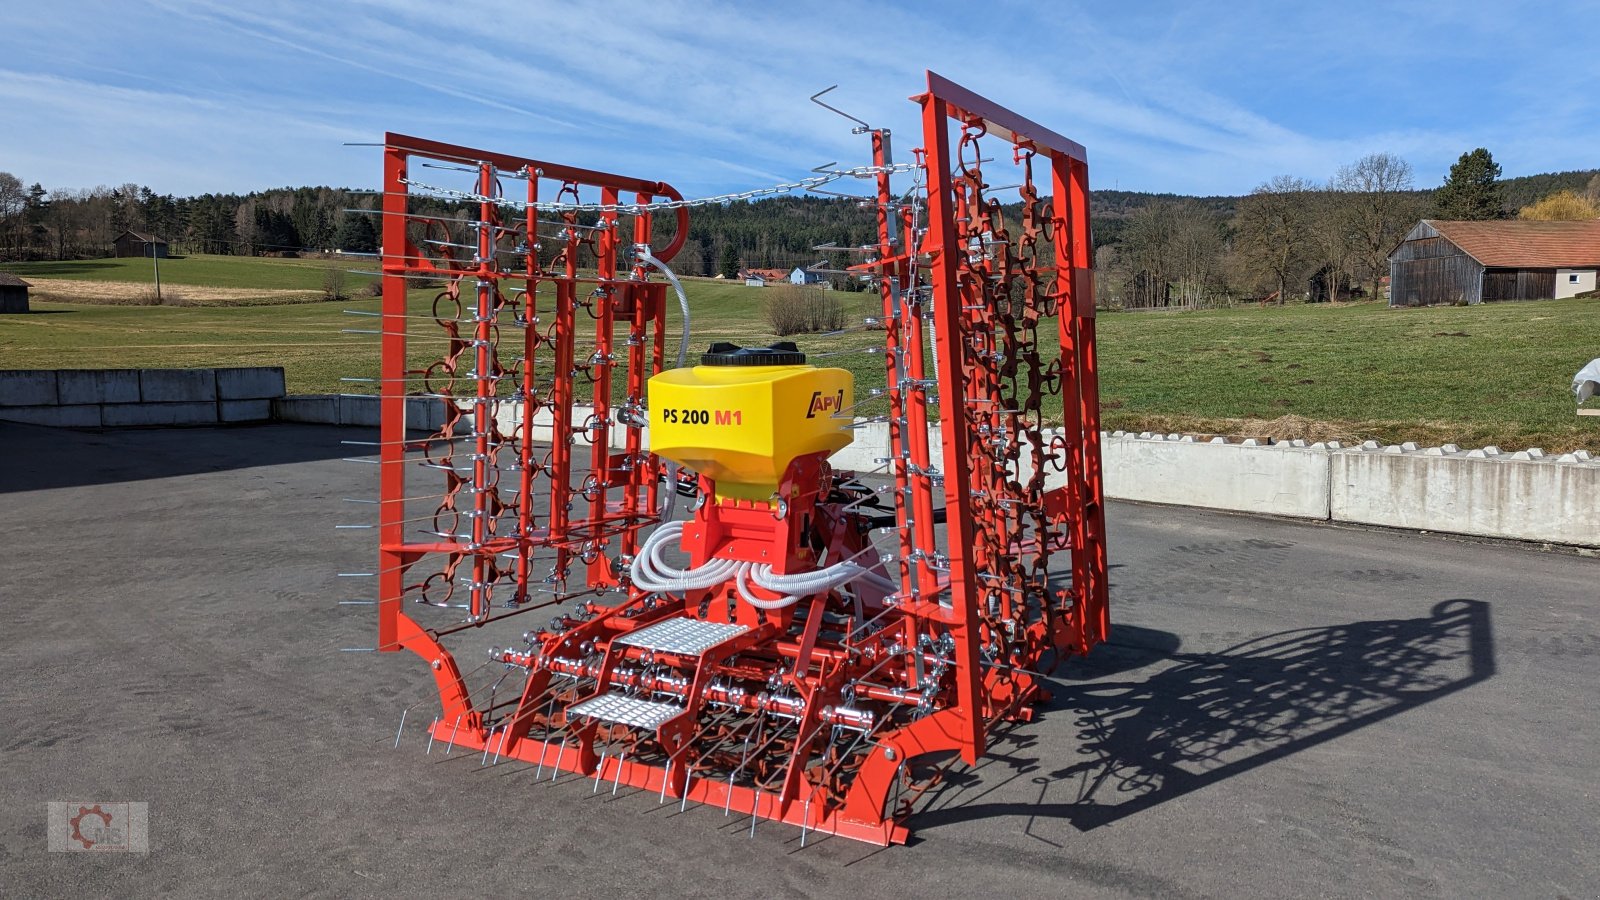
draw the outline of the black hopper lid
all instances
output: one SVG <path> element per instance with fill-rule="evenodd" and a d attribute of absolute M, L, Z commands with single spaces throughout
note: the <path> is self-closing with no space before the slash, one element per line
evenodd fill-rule
<path fill-rule="evenodd" d="M 806 363 L 806 357 L 793 341 L 781 341 L 766 347 L 743 347 L 727 342 L 717 342 L 712 344 L 707 352 L 702 355 L 701 364 L 709 366 L 763 366 L 796 365 Z"/>

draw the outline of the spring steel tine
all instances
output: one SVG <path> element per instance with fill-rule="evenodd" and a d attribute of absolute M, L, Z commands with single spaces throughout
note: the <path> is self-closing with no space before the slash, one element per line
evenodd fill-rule
<path fill-rule="evenodd" d="M 872 130 L 869 123 L 828 104 L 819 99 L 826 94 L 836 89 L 838 85 L 836 84 L 820 91 L 810 97 L 810 101 L 855 123 L 859 126 L 859 130 L 852 130 L 857 134 L 865 133 Z M 829 167 L 836 164 L 829 163 Z"/>
<path fill-rule="evenodd" d="M 425 755 L 431 755 L 431 749 L 434 743 L 436 736 L 435 730 L 437 725 L 440 720 L 440 716 L 435 716 L 433 721 L 429 728 L 429 739 Z"/>
<path fill-rule="evenodd" d="M 603 772 L 603 768 L 609 747 L 609 738 L 607 747 L 602 750 L 597 766 L 592 794 L 597 794 L 600 784 Z"/>
<path fill-rule="evenodd" d="M 752 806 L 751 821 L 749 834 L 749 838 L 753 838 L 755 834 L 761 797 L 761 791 L 758 785 L 755 790 L 754 800 Z"/>
<path fill-rule="evenodd" d="M 552 720 L 553 710 L 556 698 L 555 695 L 559 688 L 551 689 L 550 696 L 550 701 L 547 707 L 546 718 L 546 740 L 541 742 L 539 760 L 535 778 L 536 782 L 541 777 L 547 748 L 550 724 Z"/>
<path fill-rule="evenodd" d="M 394 749 L 398 748 L 406 718 L 410 708 L 408 707 L 403 710 L 396 736 L 394 743 Z"/>
<path fill-rule="evenodd" d="M 452 728 L 451 736 L 447 745 L 446 754 L 448 757 L 453 750 L 453 746 L 456 735 L 462 717 L 459 713 Z"/>
<path fill-rule="evenodd" d="M 658 806 L 664 803 L 665 794 L 672 770 L 673 761 L 669 759 L 665 772 L 660 793 L 658 800 Z"/>
<path fill-rule="evenodd" d="M 346 213 L 377 215 L 398 215 L 408 219 L 443 222 L 450 224 L 459 224 L 469 227 L 480 227 L 486 223 L 475 220 L 462 220 L 407 212 L 403 213 L 386 211 L 379 209 L 364 209 L 348 208 L 340 211 Z M 348 250 L 339 255 L 356 255 Z M 500 230 L 511 231 L 500 226 L 494 226 Z M 380 254 L 360 254 L 364 255 L 382 255 Z"/>
<path fill-rule="evenodd" d="M 497 729 L 492 726 L 485 738 L 483 753 L 482 758 L 480 762 L 480 766 L 487 765 L 490 749 L 494 735 Z"/>
<path fill-rule="evenodd" d="M 560 762 L 569 738 L 569 734 L 564 729 L 562 742 L 558 750 L 557 760 L 552 765 L 552 776 L 550 780 L 552 782 L 556 781 L 560 771 Z"/>
<path fill-rule="evenodd" d="M 617 759 L 617 767 L 611 792 L 611 796 L 615 797 L 620 783 L 620 778 L 626 757 L 626 750 L 624 749 L 619 755 Z"/>
<path fill-rule="evenodd" d="M 810 818 L 811 796 L 808 794 L 803 810 L 803 814 L 801 828 L 801 848 L 805 849 L 807 838 L 807 831 Z"/>

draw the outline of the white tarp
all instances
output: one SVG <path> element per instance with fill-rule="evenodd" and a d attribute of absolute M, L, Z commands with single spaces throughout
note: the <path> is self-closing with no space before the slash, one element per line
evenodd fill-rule
<path fill-rule="evenodd" d="M 1600 358 L 1591 361 L 1575 375 L 1572 386 L 1577 398 L 1577 402 L 1581 404 L 1600 393 Z"/>

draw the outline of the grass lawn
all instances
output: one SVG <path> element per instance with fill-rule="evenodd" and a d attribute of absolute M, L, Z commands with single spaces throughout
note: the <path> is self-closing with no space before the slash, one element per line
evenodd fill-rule
<path fill-rule="evenodd" d="M 1568 385 L 1573 372 L 1600 353 L 1600 298 L 1482 305 L 1477 307 L 1392 310 L 1376 304 L 1293 306 L 1176 313 L 1106 313 L 1098 319 L 1104 419 L 1107 428 L 1321 439 L 1439 442 L 1563 451 L 1582 447 L 1600 451 L 1600 421 L 1575 416 Z M 347 315 L 343 310 L 377 311 L 377 300 L 211 308 L 105 306 L 35 301 L 35 315 L 0 317 L 0 368 L 40 368 L 243 365 L 284 365 L 292 392 L 363 391 L 373 386 L 339 382 L 341 376 L 373 376 L 379 358 L 376 336 L 341 334 L 341 329 L 377 329 L 376 318 Z M 759 344 L 773 339 L 762 313 L 763 290 L 723 281 L 687 280 L 694 317 L 693 355 L 714 339 Z M 320 289 L 322 261 L 193 257 L 163 263 L 163 278 L 188 262 L 183 278 L 205 279 L 208 266 L 232 287 L 249 287 L 252 268 L 263 273 L 256 283 Z M 853 351 L 882 343 L 879 333 L 858 332 L 834 337 L 797 337 L 817 362 L 846 367 L 857 373 L 858 392 L 882 381 L 882 358 Z M 840 294 L 854 318 L 871 313 L 872 294 Z M 42 284 L 60 264 L 42 263 L 13 269 Z M 413 343 L 415 364 L 424 365 L 437 341 Z M 434 290 L 413 293 L 414 312 L 425 315 Z M 101 260 L 119 273 L 149 260 Z M 412 320 L 413 331 L 438 331 L 425 320 Z M 669 330 L 678 327 L 677 304 L 670 302 Z M 76 270 L 55 277 L 90 279 Z"/>
<path fill-rule="evenodd" d="M 245 305 L 292 302 L 321 299 L 327 270 L 344 270 L 344 291 L 353 297 L 377 278 L 348 270 L 375 270 L 377 261 L 364 258 L 258 258 L 193 254 L 159 260 L 163 294 L 177 297 L 183 303 L 198 305 Z M 146 258 L 103 259 L 5 264 L 5 269 L 33 283 L 35 294 L 46 301 L 127 302 L 153 288 L 156 261 Z"/>

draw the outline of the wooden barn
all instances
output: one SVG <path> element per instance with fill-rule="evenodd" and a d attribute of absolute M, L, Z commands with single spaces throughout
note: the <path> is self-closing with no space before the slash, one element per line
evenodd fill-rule
<path fill-rule="evenodd" d="M 1421 220 L 1390 254 L 1390 306 L 1417 306 L 1568 297 L 1596 289 L 1596 274 L 1600 269 L 1600 221 L 1466 221 Z"/>
<path fill-rule="evenodd" d="M 0 314 L 29 312 L 29 283 L 14 275 L 9 273 L 0 272 Z"/>
<path fill-rule="evenodd" d="M 129 230 L 124 232 L 114 240 L 115 256 L 121 257 L 168 258 L 168 242 L 150 234 L 139 233 Z"/>

